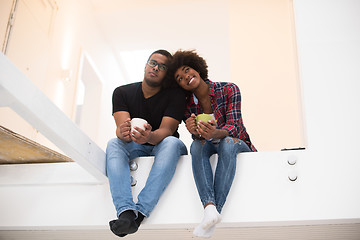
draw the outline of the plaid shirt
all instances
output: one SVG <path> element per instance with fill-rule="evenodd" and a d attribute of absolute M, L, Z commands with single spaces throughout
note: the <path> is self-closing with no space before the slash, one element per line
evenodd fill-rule
<path fill-rule="evenodd" d="M 243 123 L 241 112 L 241 96 L 240 91 L 237 85 L 232 83 L 220 82 L 213 82 L 209 80 L 204 81 L 209 85 L 209 93 L 211 104 L 212 109 L 216 120 L 218 129 L 223 129 L 229 132 L 229 136 L 243 140 L 249 147 L 253 151 L 257 151 L 253 144 L 251 143 L 250 138 Z M 188 99 L 185 114 L 186 120 L 193 113 L 196 115 L 203 113 L 203 111 L 196 98 L 193 93 Z"/>

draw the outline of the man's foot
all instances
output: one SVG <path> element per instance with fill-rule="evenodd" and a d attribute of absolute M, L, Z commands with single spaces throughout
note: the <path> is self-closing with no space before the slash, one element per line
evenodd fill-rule
<path fill-rule="evenodd" d="M 142 222 L 144 218 L 145 217 L 142 213 L 138 212 L 138 216 L 135 220 L 136 224 L 137 222 L 138 228 Z"/>
<path fill-rule="evenodd" d="M 135 233 L 138 229 L 138 225 L 135 221 L 135 217 L 136 217 L 135 213 L 131 210 L 127 210 L 120 214 L 119 218 L 117 220 L 113 220 L 109 222 L 110 228 L 112 232 L 116 235 L 120 237 L 123 237 L 129 234 Z"/>
<path fill-rule="evenodd" d="M 116 225 L 117 225 L 116 223 L 118 219 L 114 220 L 113 220 L 109 222 L 109 225 L 112 232 L 116 235 L 120 237 L 124 237 L 128 234 L 122 233 L 120 233 L 119 229 L 118 231 Z"/>

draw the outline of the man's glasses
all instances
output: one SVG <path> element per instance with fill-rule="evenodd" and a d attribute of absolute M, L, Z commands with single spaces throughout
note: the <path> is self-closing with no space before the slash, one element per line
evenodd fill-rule
<path fill-rule="evenodd" d="M 154 60 L 151 60 L 146 63 L 149 65 L 149 66 L 154 68 L 154 67 L 158 65 L 158 69 L 161 71 L 165 71 L 167 70 L 167 66 L 161 63 L 158 63 L 158 62 Z"/>

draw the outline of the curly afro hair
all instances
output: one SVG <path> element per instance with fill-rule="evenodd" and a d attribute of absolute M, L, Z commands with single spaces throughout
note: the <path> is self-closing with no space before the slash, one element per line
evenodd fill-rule
<path fill-rule="evenodd" d="M 174 84 L 177 84 L 174 79 L 174 75 L 178 68 L 179 68 L 185 65 L 190 67 L 197 71 L 203 80 L 207 80 L 208 78 L 208 67 L 206 62 L 204 58 L 200 57 L 195 51 L 195 50 L 184 51 L 182 50 L 178 50 L 173 56 L 173 57 L 169 65 L 168 72 L 167 70 L 168 77 L 172 79 Z"/>

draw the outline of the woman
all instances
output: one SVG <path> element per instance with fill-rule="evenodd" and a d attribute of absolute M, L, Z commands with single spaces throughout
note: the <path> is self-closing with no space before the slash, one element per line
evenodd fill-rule
<path fill-rule="evenodd" d="M 183 51 L 179 50 L 174 55 L 169 71 L 170 76 L 173 76 L 177 84 L 187 92 L 187 99 L 185 115 L 185 122 L 187 130 L 191 133 L 194 140 L 191 146 L 190 150 L 192 158 L 192 165 L 193 173 L 199 195 L 204 208 L 204 216 L 202 222 L 194 229 L 194 235 L 201 237 L 211 237 L 215 229 L 216 224 L 221 221 L 221 212 L 232 184 L 235 174 L 237 153 L 256 151 L 244 126 L 241 114 L 241 97 L 239 89 L 235 84 L 223 82 L 213 82 L 208 79 L 208 73 L 206 61 L 194 51 Z M 214 119 L 207 122 L 201 121 L 197 124 L 196 121 L 196 116 L 201 113 L 212 114 Z M 218 153 L 218 161 L 214 178 L 209 159 L 211 155 Z"/>

